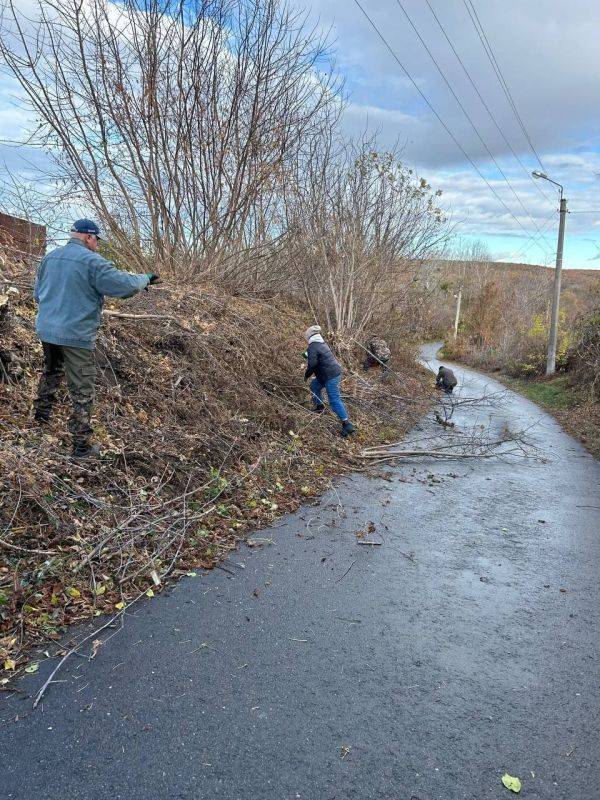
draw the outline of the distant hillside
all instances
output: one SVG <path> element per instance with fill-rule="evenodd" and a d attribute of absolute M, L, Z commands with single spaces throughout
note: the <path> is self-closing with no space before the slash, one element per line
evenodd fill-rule
<path fill-rule="evenodd" d="M 553 281 L 554 268 L 524 263 L 500 262 L 462 262 L 447 260 L 441 260 L 432 263 L 430 266 L 436 274 L 444 276 L 453 282 L 459 279 L 459 275 L 466 275 L 468 284 L 468 274 L 476 275 L 482 268 L 492 271 L 500 278 L 506 278 L 523 279 L 524 275 L 532 278 L 545 278 L 549 284 Z M 591 291 L 600 289 L 600 269 L 564 269 L 562 275 L 562 290 L 570 290 L 579 297 Z"/>
<path fill-rule="evenodd" d="M 600 285 L 600 269 L 564 269 L 562 275 L 562 283 L 564 287 L 573 288 L 590 288 L 594 285 Z M 490 267 L 517 275 L 530 274 L 533 276 L 548 275 L 547 274 L 553 275 L 554 268 L 537 265 L 521 263 L 501 262 L 493 262 Z"/>

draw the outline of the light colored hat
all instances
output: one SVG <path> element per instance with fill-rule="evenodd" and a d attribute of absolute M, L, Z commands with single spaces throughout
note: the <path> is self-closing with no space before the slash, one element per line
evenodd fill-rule
<path fill-rule="evenodd" d="M 321 326 L 317 325 L 310 326 L 305 332 L 304 337 L 308 343 L 311 337 L 321 332 Z"/>

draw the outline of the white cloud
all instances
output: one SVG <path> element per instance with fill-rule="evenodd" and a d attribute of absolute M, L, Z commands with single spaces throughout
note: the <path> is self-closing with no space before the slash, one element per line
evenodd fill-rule
<path fill-rule="evenodd" d="M 546 151 L 576 146 L 582 138 L 599 135 L 600 107 L 594 100 L 600 95 L 600 50 L 597 46 L 600 6 L 585 0 L 571 0 L 567 14 L 560 0 L 490 0 L 474 3 L 522 116 L 537 148 Z M 363 95 L 378 96 L 381 105 L 403 111 L 416 107 L 429 116 L 399 67 L 355 4 L 346 0 L 313 0 L 312 4 L 324 27 L 331 24 L 340 63 L 351 79 L 358 74 L 356 102 L 363 102 Z M 480 157 L 485 153 L 395 0 L 372 0 L 365 7 L 399 57 L 452 128 L 469 134 L 463 138 L 472 157 Z M 510 109 L 462 2 L 429 1 L 516 151 L 526 154 L 529 147 Z M 463 103 L 496 154 L 508 151 L 474 92 L 424 0 L 403 0 L 404 6 Z M 416 141 L 410 156 L 425 163 L 440 163 L 440 152 L 447 159 L 464 160 L 453 144 L 448 146 L 446 133 L 436 124 L 427 140 Z"/>
<path fill-rule="evenodd" d="M 551 186 L 544 186 L 552 201 L 545 200 L 520 168 L 474 92 L 442 34 L 424 0 L 401 0 L 534 221 L 523 210 L 496 169 L 409 25 L 396 0 L 371 0 L 363 4 L 406 67 L 519 222 L 503 209 L 437 121 L 352 0 L 309 0 L 323 30 L 331 29 L 337 65 L 346 78 L 350 101 L 341 121 L 347 133 L 358 137 L 367 129 L 378 132 L 382 146 L 402 145 L 404 159 L 444 192 L 443 199 L 462 233 L 497 241 L 499 237 L 512 237 L 509 247 L 527 238 L 519 224 L 529 233 L 549 224 L 548 253 L 554 249 L 556 210 Z M 559 0 L 473 0 L 528 131 L 549 175 L 563 184 L 572 211 L 600 209 L 600 57 L 596 36 L 600 25 L 600 5 L 589 0 L 571 0 L 567 10 Z M 501 127 L 528 170 L 539 168 L 500 88 L 462 1 L 429 0 Z M 0 139 L 20 138 L 33 118 L 14 106 L 15 85 L 0 75 Z M 568 238 L 590 239 L 587 254 L 576 257 L 580 267 L 595 252 L 593 243 L 600 234 L 600 215 L 573 214 L 568 217 Z M 0 156 L 14 168 L 20 154 L 0 144 Z M 535 246 L 529 252 L 533 260 L 543 259 L 543 252 Z M 34 0 L 19 0 L 19 8 L 32 5 Z"/>
<path fill-rule="evenodd" d="M 545 200 L 517 162 L 472 87 L 424 0 L 401 1 L 489 148 L 530 214 L 525 213 L 498 171 L 395 0 L 372 0 L 363 6 L 450 129 L 518 220 L 502 207 L 421 98 L 352 0 L 311 0 L 324 30 L 331 25 L 340 64 L 346 73 L 352 104 L 342 123 L 351 134 L 368 126 L 378 131 L 382 147 L 400 141 L 404 147 L 404 158 L 444 192 L 443 196 L 461 233 L 496 241 L 508 237 L 517 245 L 538 227 L 549 226 L 545 239 L 551 261 L 555 247 L 557 216 L 554 189 L 540 183 L 550 200 Z M 600 50 L 596 44 L 600 20 L 600 5 L 584 0 L 571 0 L 567 12 L 561 0 L 474 0 L 474 4 L 535 148 L 552 178 L 564 185 L 571 210 L 600 209 L 600 155 Z M 463 3 L 428 0 L 502 130 L 528 172 L 540 167 L 505 97 Z M 590 266 L 583 251 L 584 236 L 600 232 L 600 215 L 573 214 L 568 217 L 568 242 L 578 266 Z M 534 260 L 544 259 L 543 250 L 533 245 L 528 255 Z M 593 239 L 587 244 L 593 254 Z"/>

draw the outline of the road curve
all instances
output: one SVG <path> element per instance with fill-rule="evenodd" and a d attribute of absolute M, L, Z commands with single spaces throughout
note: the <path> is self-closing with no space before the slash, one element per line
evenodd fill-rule
<path fill-rule="evenodd" d="M 72 658 L 35 713 L 29 698 L 0 696 L 0 797 L 4 800 L 326 800 L 484 800 L 511 796 L 500 780 L 505 771 L 521 779 L 523 800 L 598 800 L 600 796 L 600 587 L 600 465 L 551 418 L 528 401 L 508 391 L 502 407 L 456 409 L 458 427 L 527 428 L 543 459 L 526 461 L 479 460 L 409 463 L 394 468 L 384 479 L 357 475 L 341 481 L 321 501 L 285 518 L 265 535 L 274 543 L 234 554 L 230 569 L 180 581 L 169 593 L 143 604 L 92 661 Z M 459 396 L 478 396 L 502 388 L 489 379 L 458 366 Z M 38 672 L 20 681 L 19 687 L 33 693 L 43 682 L 51 665 L 43 664 Z M 371 523 L 380 546 L 358 546 L 356 533 Z M 425 419 L 412 440 L 442 429 Z M 436 369 L 435 347 L 423 354 Z"/>

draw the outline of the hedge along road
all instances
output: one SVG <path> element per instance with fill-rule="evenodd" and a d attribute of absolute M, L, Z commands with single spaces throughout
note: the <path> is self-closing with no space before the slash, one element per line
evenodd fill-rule
<path fill-rule="evenodd" d="M 205 799 L 210 800 L 434 800 L 502 798 L 512 795 L 500 782 L 504 771 L 521 779 L 523 798 L 594 800 L 600 797 L 599 514 L 600 465 L 535 406 L 509 391 L 505 405 L 495 410 L 466 408 L 455 418 L 460 426 L 476 423 L 522 428 L 536 423 L 530 433 L 546 460 L 512 464 L 497 459 L 411 463 L 392 469 L 386 479 L 357 475 L 341 481 L 318 504 L 306 506 L 261 535 L 274 543 L 234 553 L 227 570 L 182 580 L 169 593 L 141 605 L 92 661 L 71 657 L 35 713 L 28 698 L 2 696 L 0 738 L 0 797 L 33 800 Z M 458 368 L 459 394 L 476 396 L 501 387 L 469 370 Z M 52 661 L 17 684 L 32 695 L 48 674 Z M 359 546 L 355 532 L 376 526 L 367 539 L 382 541 L 381 546 Z M 435 369 L 434 347 L 424 351 Z M 420 435 L 436 425 L 424 420 Z"/>

